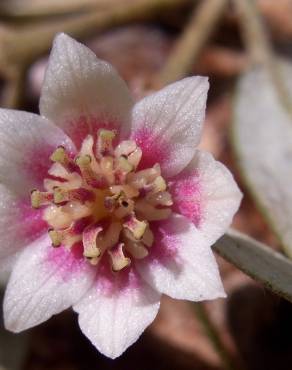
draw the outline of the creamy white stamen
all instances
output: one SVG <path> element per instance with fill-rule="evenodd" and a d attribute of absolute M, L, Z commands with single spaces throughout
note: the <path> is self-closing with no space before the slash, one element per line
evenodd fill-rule
<path fill-rule="evenodd" d="M 45 205 L 44 218 L 50 226 L 49 233 L 54 247 L 64 246 L 70 249 L 77 243 L 82 244 L 84 257 L 93 265 L 97 265 L 103 257 L 107 255 L 113 271 L 119 271 L 130 265 L 133 258 L 141 259 L 146 257 L 154 241 L 154 237 L 151 228 L 151 222 L 168 218 L 171 213 L 172 198 L 167 189 L 167 184 L 162 175 L 159 164 L 155 164 L 152 168 L 137 171 L 142 155 L 142 150 L 132 140 L 122 141 L 114 148 L 115 132 L 108 130 L 99 130 L 96 141 L 91 135 L 84 139 L 80 152 L 74 159 L 61 146 L 50 157 L 53 163 L 48 175 L 55 177 L 44 179 L 45 193 L 34 189 L 31 194 L 31 201 L 34 209 Z"/>

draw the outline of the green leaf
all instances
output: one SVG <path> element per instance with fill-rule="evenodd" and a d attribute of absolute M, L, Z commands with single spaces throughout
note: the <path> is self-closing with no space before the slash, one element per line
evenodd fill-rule
<path fill-rule="evenodd" d="M 264 284 L 270 290 L 292 302 L 292 261 L 281 254 L 273 250 L 269 247 L 239 232 L 231 230 L 218 240 L 213 247 L 214 251 L 233 264 L 252 278 Z"/>
<path fill-rule="evenodd" d="M 260 209 L 281 242 L 287 255 L 292 256 L 292 119 L 290 107 L 292 100 L 292 65 L 283 61 L 277 64 L 276 73 L 272 73 L 270 68 L 260 66 L 249 71 L 240 78 L 237 88 L 234 110 L 233 135 L 233 142 L 243 177 Z"/>

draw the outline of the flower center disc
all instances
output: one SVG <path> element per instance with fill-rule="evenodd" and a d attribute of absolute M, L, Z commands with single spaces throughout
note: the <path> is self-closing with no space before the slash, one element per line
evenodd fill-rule
<path fill-rule="evenodd" d="M 151 222 L 165 219 L 169 217 L 171 213 L 172 198 L 167 189 L 167 184 L 162 176 L 159 164 L 155 164 L 151 169 L 136 170 L 143 155 L 141 150 L 134 141 L 129 140 L 120 142 L 114 149 L 113 144 L 115 137 L 114 131 L 101 129 L 98 133 L 96 141 L 90 134 L 83 142 L 80 151 L 74 159 L 66 151 L 64 147 L 58 147 L 50 158 L 53 163 L 44 182 L 44 192 L 35 189 L 31 193 L 31 202 L 34 209 L 45 205 L 44 218 L 50 227 L 49 232 L 53 247 L 63 246 L 70 249 L 77 244 L 82 244 L 84 257 L 93 265 L 97 265 L 105 255 L 109 256 L 110 263 L 113 271 L 119 271 L 130 265 L 132 258 L 142 259 L 148 255 L 154 239 L 151 229 Z"/>

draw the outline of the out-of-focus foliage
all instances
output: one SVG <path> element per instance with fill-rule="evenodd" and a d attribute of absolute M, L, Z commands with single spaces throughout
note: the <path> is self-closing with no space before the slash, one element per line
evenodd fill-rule
<path fill-rule="evenodd" d="M 279 62 L 276 73 L 272 74 L 268 68 L 260 66 L 242 75 L 237 86 L 233 132 L 234 144 L 242 171 L 242 175 L 262 210 L 264 215 L 279 238 L 288 256 L 292 257 L 292 186 L 291 182 L 292 174 L 292 118 L 289 106 L 290 102 L 292 108 L 292 65 L 287 62 Z"/>

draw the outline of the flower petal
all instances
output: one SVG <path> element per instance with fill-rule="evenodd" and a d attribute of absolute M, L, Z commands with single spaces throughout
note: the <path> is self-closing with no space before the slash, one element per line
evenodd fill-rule
<path fill-rule="evenodd" d="M 229 170 L 221 163 L 215 160 L 211 154 L 203 151 L 197 151 L 193 159 L 186 168 L 169 182 L 169 189 L 173 198 L 175 212 L 182 214 L 195 224 L 195 225 L 203 234 L 210 244 L 213 244 L 218 238 L 222 236 L 230 225 L 233 217 L 239 207 L 242 195 Z"/>
<path fill-rule="evenodd" d="M 79 303 L 73 309 L 79 313 L 79 324 L 82 331 L 99 351 L 110 358 L 115 358 L 119 356 L 132 344 L 137 340 L 144 330 L 155 318 L 159 309 L 160 294 L 155 291 L 149 286 L 132 270 L 120 272 L 116 275 L 109 273 L 99 271 L 98 275 L 98 279 L 95 284 Z"/>
<path fill-rule="evenodd" d="M 69 152 L 74 152 L 75 148 L 70 139 L 57 127 L 44 118 L 35 114 L 19 111 L 4 109 L 0 109 L 0 182 L 19 194 L 29 197 L 29 191 L 36 187 L 42 187 L 44 178 L 51 163 L 49 157 L 59 144 L 65 146 Z"/>
<path fill-rule="evenodd" d="M 135 105 L 133 110 L 132 137 L 143 150 L 142 167 L 151 167 L 157 162 L 161 165 L 164 176 L 172 176 L 180 172 L 190 161 L 195 153 L 195 149 L 200 139 L 202 124 L 204 120 L 207 95 L 209 84 L 207 78 L 203 77 L 190 77 L 174 83 L 155 93 L 145 98 Z"/>
<path fill-rule="evenodd" d="M 155 289 L 174 298 L 195 301 L 209 300 L 225 296 L 216 261 L 208 242 L 206 240 L 193 224 L 184 217 L 179 215 L 173 215 L 172 217 L 161 223 L 155 233 L 155 244 L 151 247 L 151 251 L 150 255 L 136 264 L 137 268 L 143 279 Z"/>
<path fill-rule="evenodd" d="M 83 139 L 89 134 L 94 134 L 99 127 L 106 127 L 119 129 L 122 125 L 123 134 L 127 136 L 129 133 L 129 119 L 131 110 L 133 103 L 126 85 L 111 65 L 96 58 L 95 54 L 86 47 L 65 34 L 60 34 L 55 38 L 42 90 L 40 102 L 40 112 L 59 126 L 70 136 L 78 147 L 79 147 Z"/>
<path fill-rule="evenodd" d="M 12 256 L 28 244 L 39 237 L 45 232 L 46 224 L 42 219 L 42 210 L 32 210 L 29 203 L 21 200 L 18 196 L 13 193 L 7 188 L 4 185 L 0 184 L 0 265 L 6 265 L 6 259 Z"/>
<path fill-rule="evenodd" d="M 27 247 L 19 257 L 11 275 L 4 298 L 4 319 L 6 328 L 14 332 L 19 332 L 34 326 L 43 322 L 77 302 L 80 298 L 91 285 L 95 275 L 95 270 L 84 259 L 79 250 L 75 250 L 69 251 L 62 247 L 54 249 L 51 245 L 50 238 L 46 235 Z"/>

